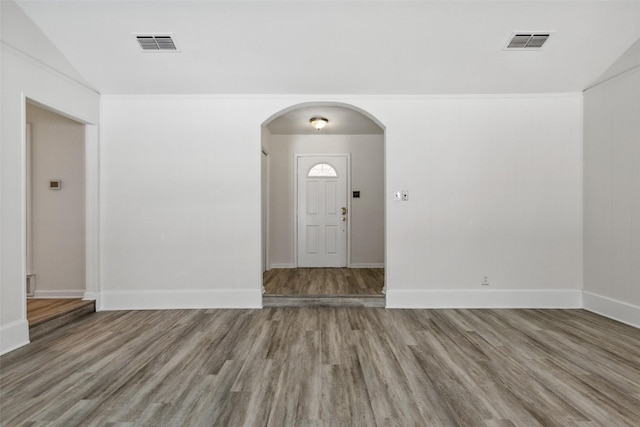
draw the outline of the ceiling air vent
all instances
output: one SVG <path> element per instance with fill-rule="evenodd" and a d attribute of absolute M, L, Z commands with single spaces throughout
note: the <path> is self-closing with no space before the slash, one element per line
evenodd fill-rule
<path fill-rule="evenodd" d="M 143 51 L 178 51 L 173 41 L 171 36 L 165 35 L 137 35 L 136 38 L 139 44 Z"/>
<path fill-rule="evenodd" d="M 541 49 L 544 44 L 550 36 L 550 32 L 541 33 L 521 32 L 517 32 L 512 35 L 508 43 L 505 48 L 507 50 L 534 50 Z"/>

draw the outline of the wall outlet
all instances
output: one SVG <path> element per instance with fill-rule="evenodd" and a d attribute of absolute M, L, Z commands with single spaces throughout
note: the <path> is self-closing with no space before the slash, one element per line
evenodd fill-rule
<path fill-rule="evenodd" d="M 483 275 L 485 276 L 482 276 L 482 280 L 481 285 L 486 286 L 490 285 L 489 284 L 489 280 L 487 275 Z"/>

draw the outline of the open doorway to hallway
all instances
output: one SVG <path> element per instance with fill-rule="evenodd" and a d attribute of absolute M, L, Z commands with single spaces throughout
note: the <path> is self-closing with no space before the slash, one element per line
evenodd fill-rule
<path fill-rule="evenodd" d="M 262 135 L 263 169 L 263 287 L 265 298 L 273 296 L 304 297 L 380 297 L 384 306 L 385 221 L 384 216 L 384 129 L 367 115 L 349 106 L 321 104 L 297 106 L 283 112 L 264 125 Z M 309 123 L 312 117 L 324 117 L 329 121 L 323 129 L 317 130 Z"/>
<path fill-rule="evenodd" d="M 26 119 L 25 152 L 25 199 L 27 315 L 32 339 L 89 311 L 95 311 L 95 301 L 82 301 L 86 291 L 86 176 L 85 125 L 27 100 L 25 115 Z"/>

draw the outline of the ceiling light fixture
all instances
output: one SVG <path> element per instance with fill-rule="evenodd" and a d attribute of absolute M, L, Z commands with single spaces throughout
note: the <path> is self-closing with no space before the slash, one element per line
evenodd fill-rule
<path fill-rule="evenodd" d="M 310 121 L 311 125 L 317 129 L 318 131 L 325 127 L 329 120 L 323 117 L 314 117 L 310 119 Z"/>

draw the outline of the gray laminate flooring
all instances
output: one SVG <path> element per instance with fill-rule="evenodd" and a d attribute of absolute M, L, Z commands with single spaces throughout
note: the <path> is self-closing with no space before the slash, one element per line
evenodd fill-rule
<path fill-rule="evenodd" d="M 638 426 L 640 415 L 640 330 L 582 310 L 396 310 L 352 308 L 274 308 L 259 310 L 196 310 L 100 312 L 89 316 L 0 358 L 0 425 L 5 426 L 24 425 L 97 426 L 549 426 Z"/>
<path fill-rule="evenodd" d="M 290 269 L 272 269 L 263 273 L 263 283 L 266 295 L 334 295 L 348 295 L 352 296 L 361 295 L 377 295 L 381 296 L 384 285 L 384 268 L 292 268 Z"/>

